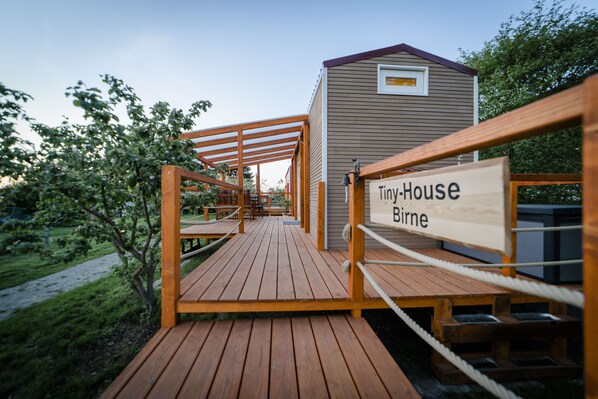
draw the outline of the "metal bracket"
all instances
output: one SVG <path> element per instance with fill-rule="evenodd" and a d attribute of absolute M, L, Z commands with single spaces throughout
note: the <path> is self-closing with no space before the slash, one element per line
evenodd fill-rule
<path fill-rule="evenodd" d="M 353 158 L 352 160 L 354 164 L 354 170 L 353 172 L 354 176 L 354 180 L 355 186 L 357 186 L 359 181 L 360 173 L 360 162 L 357 158 Z"/>

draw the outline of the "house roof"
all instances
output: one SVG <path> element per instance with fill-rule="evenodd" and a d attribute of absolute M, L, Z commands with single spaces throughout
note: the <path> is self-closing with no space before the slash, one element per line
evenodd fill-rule
<path fill-rule="evenodd" d="M 400 52 L 405 52 L 419 57 L 445 66 L 469 75 L 477 76 L 477 70 L 435 55 L 402 43 L 403 44 L 378 49 L 360 53 L 337 58 L 324 61 L 323 66 L 327 68 L 333 67 L 355 62 L 383 56 Z"/>

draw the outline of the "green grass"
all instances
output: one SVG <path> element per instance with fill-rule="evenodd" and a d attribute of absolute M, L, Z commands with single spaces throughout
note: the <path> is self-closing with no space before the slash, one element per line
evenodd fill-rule
<path fill-rule="evenodd" d="M 157 318 L 148 324 L 139 320 L 144 308 L 116 276 L 109 276 L 22 311 L 0 323 L 0 397 L 29 398 L 57 397 L 64 398 L 89 398 L 98 396 L 132 359 L 158 328 Z"/>
<path fill-rule="evenodd" d="M 67 263 L 61 262 L 56 262 L 50 259 L 41 257 L 37 254 L 13 254 L 0 256 L 0 289 L 8 288 L 64 270 L 88 260 L 94 259 L 115 252 L 109 243 L 104 243 L 100 244 L 92 243 L 92 247 L 87 256 L 81 256 L 72 261 Z M 50 240 L 50 249 L 57 251 L 61 250 L 53 242 L 58 238 L 67 236 L 73 231 L 74 227 L 55 227 L 51 229 Z M 43 235 L 43 229 L 36 229 L 36 233 Z M 0 240 L 7 234 L 5 233 L 0 234 Z"/>

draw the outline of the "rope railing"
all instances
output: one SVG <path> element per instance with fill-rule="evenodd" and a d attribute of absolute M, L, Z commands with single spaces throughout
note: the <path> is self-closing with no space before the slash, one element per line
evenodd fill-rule
<path fill-rule="evenodd" d="M 457 265 L 463 267 L 488 268 L 513 267 L 529 267 L 548 266 L 571 265 L 583 263 L 583 259 L 575 259 L 573 260 L 547 261 L 537 262 L 513 263 L 502 263 L 498 264 L 486 263 L 458 264 Z M 429 263 L 412 262 L 384 261 L 386 260 L 366 260 L 363 264 L 379 264 L 384 265 L 407 266 L 431 267 L 435 266 Z"/>
<path fill-rule="evenodd" d="M 357 265 L 365 277 L 380 296 L 395 313 L 421 338 L 448 361 L 460 370 L 471 379 L 499 398 L 506 398 L 510 399 L 515 398 L 521 398 L 514 393 L 483 374 L 453 352 L 420 326 L 403 311 L 382 289 L 369 273 L 360 261 Z"/>
<path fill-rule="evenodd" d="M 189 258 L 205 251 L 213 247 L 224 240 L 225 239 L 239 226 L 241 222 L 239 220 L 239 222 L 235 224 L 235 226 L 228 231 L 224 236 L 204 247 L 191 252 L 185 253 L 180 256 L 181 261 Z"/>
<path fill-rule="evenodd" d="M 234 212 L 227 216 L 221 219 L 217 219 L 206 221 L 197 221 L 186 219 L 181 219 L 180 222 L 181 224 L 190 225 L 207 225 L 217 223 L 228 220 L 229 219 L 233 217 L 237 214 L 238 214 L 242 207 L 238 207 Z"/>
<path fill-rule="evenodd" d="M 561 231 L 580 230 L 584 227 L 581 225 L 572 225 L 570 226 L 560 226 L 538 227 L 527 227 L 513 228 L 512 231 L 520 233 L 523 232 L 544 232 Z"/>
<path fill-rule="evenodd" d="M 540 297 L 561 302 L 581 308 L 584 308 L 584 294 L 567 288 L 552 286 L 547 284 L 528 281 L 521 279 L 512 278 L 471 268 L 460 266 L 456 264 L 438 259 L 416 252 L 392 242 L 377 234 L 360 223 L 357 227 L 373 238 L 377 241 L 402 254 L 445 270 L 460 274 L 477 280 Z"/>
<path fill-rule="evenodd" d="M 519 233 L 528 232 L 544 232 L 563 231 L 580 230 L 584 229 L 582 225 L 572 225 L 570 226 L 560 226 L 538 227 L 524 227 L 512 228 L 511 231 Z M 366 223 L 364 227 L 370 228 L 374 228 L 390 230 L 401 230 L 394 227 L 376 223 Z"/>

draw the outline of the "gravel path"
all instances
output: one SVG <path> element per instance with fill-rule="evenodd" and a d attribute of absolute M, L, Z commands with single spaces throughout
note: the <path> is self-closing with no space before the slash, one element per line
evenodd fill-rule
<path fill-rule="evenodd" d="M 96 259 L 90 260 L 78 265 L 51 275 L 0 291 L 0 320 L 10 317 L 15 310 L 25 308 L 31 305 L 54 297 L 62 293 L 96 280 L 111 273 L 111 267 L 120 263 L 118 256 L 114 253 Z"/>

